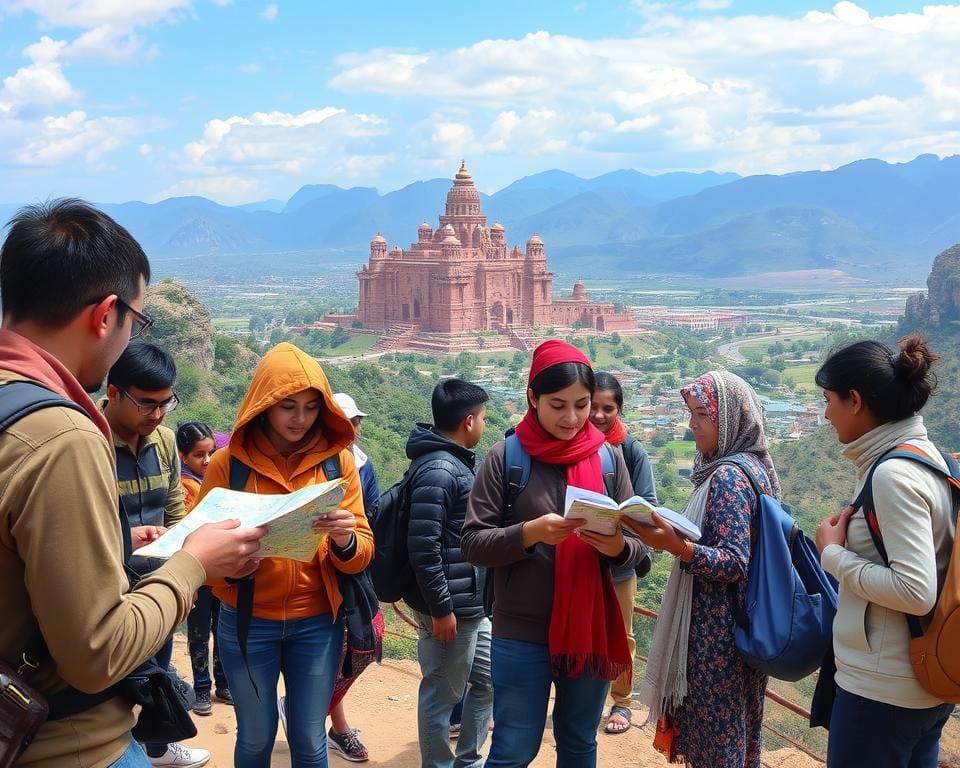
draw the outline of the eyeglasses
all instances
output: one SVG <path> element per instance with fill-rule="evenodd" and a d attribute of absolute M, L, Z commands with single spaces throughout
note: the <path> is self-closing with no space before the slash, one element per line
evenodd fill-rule
<path fill-rule="evenodd" d="M 153 319 L 142 313 L 136 310 L 117 296 L 117 304 L 123 307 L 134 316 L 134 321 L 131 327 L 130 339 L 133 340 L 141 337 L 154 323 Z"/>
<path fill-rule="evenodd" d="M 118 391 L 136 405 L 141 416 L 149 416 L 158 410 L 163 414 L 169 413 L 175 410 L 178 406 L 180 401 L 175 393 L 169 398 L 163 401 L 157 401 L 148 399 L 140 400 L 133 397 L 126 391 L 118 387 Z"/>
<path fill-rule="evenodd" d="M 153 319 L 142 313 L 136 310 L 118 296 L 115 303 L 120 306 L 133 315 L 134 321 L 131 327 L 130 340 L 140 338 L 154 323 Z M 86 305 L 91 305 L 98 304 L 104 300 L 104 298 L 90 300 Z"/>

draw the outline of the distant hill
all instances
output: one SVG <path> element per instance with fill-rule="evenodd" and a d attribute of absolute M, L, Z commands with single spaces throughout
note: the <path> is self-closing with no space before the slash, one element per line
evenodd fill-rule
<path fill-rule="evenodd" d="M 866 159 L 833 170 L 744 177 L 714 173 L 671 173 L 653 176 L 626 169 L 587 179 L 556 169 L 519 179 L 494 194 L 480 196 L 489 223 L 500 220 L 507 229 L 509 243 L 522 245 L 533 233 L 543 236 L 551 263 L 586 275 L 615 272 L 736 276 L 797 269 L 831 268 L 864 278 L 909 279 L 929 267 L 929 255 L 960 241 L 960 155 L 942 159 L 925 154 L 908 163 L 896 164 Z M 370 238 L 377 233 L 404 247 L 416 239 L 416 228 L 424 218 L 435 227 L 452 180 L 436 179 L 414 183 L 386 195 L 366 187 L 342 188 L 331 184 L 305 185 L 285 202 L 270 200 L 230 208 L 200 197 L 175 198 L 152 204 L 135 202 L 103 206 L 139 239 L 149 253 L 187 270 L 193 256 L 231 255 L 249 271 L 268 263 L 271 271 L 284 272 L 312 253 L 314 260 L 360 261 L 365 258 Z M 4 220 L 17 207 L 0 204 Z"/>
<path fill-rule="evenodd" d="M 927 281 L 928 291 L 908 298 L 902 321 L 887 341 L 892 344 L 907 333 L 920 332 L 926 336 L 932 348 L 941 355 L 941 361 L 934 369 L 938 379 L 938 387 L 922 412 L 931 439 L 944 451 L 960 452 L 960 245 L 956 245 L 937 255 Z M 826 424 L 809 436 L 797 441 L 782 442 L 773 447 L 772 453 L 783 484 L 784 499 L 792 505 L 797 518 L 806 532 L 811 535 L 819 519 L 838 510 L 854 488 L 855 471 L 852 464 L 839 458 L 841 447 L 832 428 Z"/>

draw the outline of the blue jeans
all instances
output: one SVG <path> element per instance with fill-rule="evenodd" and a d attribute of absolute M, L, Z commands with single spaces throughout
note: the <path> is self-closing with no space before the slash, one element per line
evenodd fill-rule
<path fill-rule="evenodd" d="M 132 741 L 130 745 L 119 759 L 110 765 L 109 768 L 152 768 L 152 766 L 143 750 L 138 743 Z"/>
<path fill-rule="evenodd" d="M 492 707 L 492 689 L 490 677 L 490 623 L 488 619 L 458 620 L 457 634 L 454 640 L 447 642 L 436 640 L 432 634 L 432 619 L 427 615 L 416 613 L 419 625 L 418 657 L 422 673 L 418 699 L 418 728 L 422 768 L 478 768 L 484 764 L 480 750 L 486 738 Z M 450 749 L 449 726 L 451 710 L 462 698 L 464 702 L 461 729 L 457 742 L 456 754 Z"/>
<path fill-rule="evenodd" d="M 951 703 L 924 709 L 909 709 L 879 702 L 850 693 L 838 687 L 830 722 L 827 763 L 831 766 L 846 768 L 937 768 L 941 733 L 954 707 Z"/>
<path fill-rule="evenodd" d="M 556 768 L 595 768 L 597 747 L 596 736 L 609 685 L 609 681 L 586 677 L 553 677 L 548 649 L 545 645 L 494 637 L 492 641 L 492 676 L 494 691 L 494 731 L 486 768 L 519 768 L 527 766 L 538 754 L 543 738 L 551 685 L 555 685 L 556 693 L 553 715 L 553 730 L 557 748 Z"/>
<path fill-rule="evenodd" d="M 330 613 L 302 619 L 283 621 L 252 618 L 247 645 L 249 674 L 242 658 L 237 637 L 235 609 L 225 604 L 221 608 L 218 630 L 220 657 L 234 701 L 238 728 L 234 757 L 235 768 L 269 768 L 278 725 L 277 686 L 281 673 L 285 681 L 287 729 L 292 768 L 324 768 L 328 765 L 325 721 L 340 662 L 344 636 L 343 622 L 334 622 Z"/>

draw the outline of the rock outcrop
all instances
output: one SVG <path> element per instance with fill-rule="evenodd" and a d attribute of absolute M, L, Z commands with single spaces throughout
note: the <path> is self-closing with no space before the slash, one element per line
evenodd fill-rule
<path fill-rule="evenodd" d="M 927 282 L 928 290 L 926 294 L 915 294 L 907 298 L 905 309 L 905 320 L 912 325 L 930 325 L 934 326 L 951 321 L 960 321 L 960 243 L 940 253 L 935 259 Z"/>
<path fill-rule="evenodd" d="M 145 311 L 155 320 L 150 332 L 150 340 L 165 348 L 179 360 L 189 360 L 206 375 L 212 373 L 215 360 L 214 329 L 210 315 L 205 306 L 183 286 L 168 279 L 147 288 L 145 300 Z"/>

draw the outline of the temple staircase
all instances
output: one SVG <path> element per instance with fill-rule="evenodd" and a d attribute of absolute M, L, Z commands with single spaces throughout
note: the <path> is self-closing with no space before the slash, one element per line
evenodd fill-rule
<path fill-rule="evenodd" d="M 511 346 L 522 351 L 531 351 L 536 347 L 538 340 L 532 327 L 524 326 L 506 326 L 505 330 L 507 335 L 510 340 Z"/>
<path fill-rule="evenodd" d="M 371 351 L 375 353 L 381 353 L 388 352 L 406 345 L 412 337 L 416 335 L 419 326 L 411 324 L 398 324 L 385 331 Z"/>

